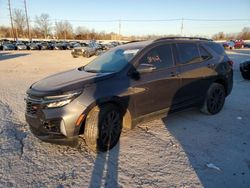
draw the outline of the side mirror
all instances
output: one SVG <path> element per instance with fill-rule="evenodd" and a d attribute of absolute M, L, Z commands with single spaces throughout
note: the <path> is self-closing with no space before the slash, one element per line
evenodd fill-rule
<path fill-rule="evenodd" d="M 137 69 L 133 68 L 130 72 L 129 74 L 131 78 L 135 80 L 139 80 L 141 76 L 140 75 L 144 73 L 148 73 L 151 72 L 157 68 L 153 65 L 147 64 L 140 64 L 138 68 Z"/>
<path fill-rule="evenodd" d="M 151 64 L 140 64 L 138 68 L 137 69 L 138 72 L 141 73 L 147 73 L 151 72 L 157 68 L 153 65 Z"/>
<path fill-rule="evenodd" d="M 140 74 L 137 70 L 133 69 L 135 70 L 132 70 L 129 74 L 130 77 L 135 80 L 139 80 L 140 78 Z"/>

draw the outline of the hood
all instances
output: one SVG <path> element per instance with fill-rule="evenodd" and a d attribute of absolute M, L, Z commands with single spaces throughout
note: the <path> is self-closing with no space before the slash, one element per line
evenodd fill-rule
<path fill-rule="evenodd" d="M 115 74 L 113 73 L 92 73 L 86 72 L 80 69 L 74 69 L 72 70 L 71 70 L 56 74 L 45 78 L 33 84 L 27 92 L 27 94 L 35 95 L 36 96 L 40 96 L 53 95 L 62 94 L 66 92 L 80 89 L 84 88 L 88 84 L 95 83 L 101 80 L 107 79 L 113 76 Z"/>

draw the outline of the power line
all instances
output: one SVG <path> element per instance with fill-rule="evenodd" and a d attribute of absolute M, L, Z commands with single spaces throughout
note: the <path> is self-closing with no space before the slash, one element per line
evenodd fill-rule
<path fill-rule="evenodd" d="M 242 21 L 250 21 L 250 19 L 193 19 L 187 18 L 183 20 L 190 21 L 200 21 L 215 22 L 227 22 Z"/>
<path fill-rule="evenodd" d="M 177 18 L 173 19 L 115 19 L 101 20 L 103 19 L 97 20 L 86 20 L 68 19 L 50 19 L 50 21 L 60 20 L 61 21 L 78 22 L 166 22 L 183 21 L 194 21 L 201 22 L 199 21 L 212 22 L 227 22 L 244 21 L 250 21 L 250 19 L 201 19 L 183 18 Z"/>
<path fill-rule="evenodd" d="M 205 22 L 236 22 L 234 21 L 242 22 L 246 22 L 250 21 L 250 19 L 246 18 L 240 19 L 202 19 L 184 18 L 176 18 L 172 19 L 97 19 L 93 20 L 91 19 L 87 20 L 81 19 L 83 20 L 75 19 L 50 19 L 50 21 L 54 21 L 58 20 L 61 21 L 78 22 L 117 22 L 121 21 L 122 22 L 167 22 L 184 21 Z M 6 17 L 1 17 L 0 19 L 9 19 Z M 34 22 L 34 20 L 30 19 L 31 22 Z"/>

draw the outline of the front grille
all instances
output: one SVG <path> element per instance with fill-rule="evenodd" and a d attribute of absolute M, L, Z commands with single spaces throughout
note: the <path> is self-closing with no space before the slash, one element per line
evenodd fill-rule
<path fill-rule="evenodd" d="M 35 116 L 37 113 L 39 109 L 41 104 L 41 100 L 29 97 L 27 97 L 26 102 L 26 113 L 30 115 Z"/>
<path fill-rule="evenodd" d="M 60 125 L 61 119 L 56 119 L 54 120 L 50 120 L 43 122 L 43 127 L 50 132 L 56 133 L 60 133 Z"/>
<path fill-rule="evenodd" d="M 77 53 L 82 53 L 82 49 L 75 49 L 73 50 Z"/>

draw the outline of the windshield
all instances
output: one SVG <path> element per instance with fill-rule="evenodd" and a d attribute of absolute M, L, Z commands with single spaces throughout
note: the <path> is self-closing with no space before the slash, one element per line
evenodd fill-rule
<path fill-rule="evenodd" d="M 84 70 L 87 72 L 117 72 L 119 71 L 127 65 L 133 57 L 137 54 L 140 49 L 125 49 L 127 50 L 121 49 L 115 49 L 110 51 L 109 51 L 98 57 L 84 67 Z"/>

